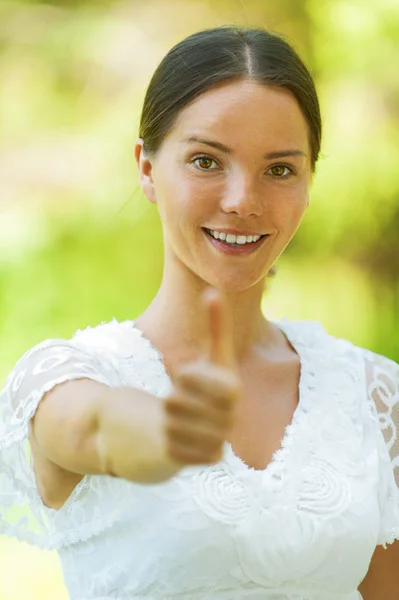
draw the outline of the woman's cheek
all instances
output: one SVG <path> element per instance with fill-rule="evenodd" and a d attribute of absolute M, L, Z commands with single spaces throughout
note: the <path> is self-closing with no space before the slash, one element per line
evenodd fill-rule
<path fill-rule="evenodd" d="M 301 209 L 306 202 L 308 194 L 308 187 L 304 181 L 298 180 L 291 182 L 289 181 L 282 185 L 278 193 L 279 197 L 279 202 L 284 205 L 288 205 L 294 208 L 297 207 Z"/>

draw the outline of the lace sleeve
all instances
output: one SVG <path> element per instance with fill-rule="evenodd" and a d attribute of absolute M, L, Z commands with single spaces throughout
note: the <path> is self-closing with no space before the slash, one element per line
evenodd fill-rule
<path fill-rule="evenodd" d="M 89 522 L 92 517 L 83 505 L 87 490 L 90 485 L 98 485 L 100 476 L 85 476 L 75 489 L 63 507 L 59 510 L 49 508 L 44 505 L 37 490 L 30 446 L 28 439 L 30 431 L 30 422 L 44 394 L 58 384 L 73 379 L 88 378 L 113 387 L 120 385 L 118 375 L 117 366 L 110 353 L 85 343 L 85 332 L 79 332 L 72 340 L 50 339 L 38 344 L 25 353 L 8 376 L 0 393 L 0 534 L 10 536 L 45 549 L 57 548 L 68 542 L 74 542 L 79 531 L 79 539 L 92 529 Z"/>
<path fill-rule="evenodd" d="M 399 539 L 399 365 L 392 360 L 380 355 L 365 350 L 368 395 L 373 416 L 379 426 L 377 431 L 381 432 L 378 438 L 380 465 L 380 487 L 379 491 L 381 512 L 381 523 L 378 544 L 384 545 L 393 543 L 395 539 Z"/>

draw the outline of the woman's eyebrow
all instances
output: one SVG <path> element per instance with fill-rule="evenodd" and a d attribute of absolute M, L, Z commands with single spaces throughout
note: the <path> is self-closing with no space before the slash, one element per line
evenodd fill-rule
<path fill-rule="evenodd" d="M 291 149 L 287 150 L 284 150 L 272 152 L 265 155 L 264 156 L 265 158 L 270 159 L 280 158 L 288 156 L 302 156 L 306 157 L 307 155 L 304 151 L 297 149 Z"/>
<path fill-rule="evenodd" d="M 180 141 L 184 143 L 198 143 L 207 145 L 215 148 L 227 154 L 231 154 L 233 153 L 232 149 L 219 142 L 211 140 L 207 140 L 196 136 L 191 136 Z M 288 156 L 307 156 L 305 152 L 301 150 L 297 149 L 289 149 L 287 150 L 281 150 L 268 153 L 264 155 L 264 158 L 269 159 L 273 159 L 280 158 Z"/>
<path fill-rule="evenodd" d="M 207 145 L 213 147 L 222 151 L 228 154 L 232 154 L 233 152 L 230 148 L 221 143 L 216 141 L 208 140 L 195 136 L 191 136 L 182 140 L 180 140 L 184 143 L 198 143 Z"/>

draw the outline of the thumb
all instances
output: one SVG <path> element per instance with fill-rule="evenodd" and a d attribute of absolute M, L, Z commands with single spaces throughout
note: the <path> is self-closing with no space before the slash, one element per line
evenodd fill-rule
<path fill-rule="evenodd" d="M 221 292 L 214 288 L 208 288 L 204 294 L 203 299 L 208 318 L 209 332 L 209 355 L 210 361 L 220 366 L 233 367 L 235 363 L 232 324 L 232 320 L 229 308 L 225 298 Z"/>

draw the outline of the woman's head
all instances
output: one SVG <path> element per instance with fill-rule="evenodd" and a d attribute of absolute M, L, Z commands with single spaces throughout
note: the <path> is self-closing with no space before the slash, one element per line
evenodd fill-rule
<path fill-rule="evenodd" d="M 308 193 L 312 174 L 320 149 L 321 128 L 318 101 L 312 80 L 302 62 L 286 42 L 262 30 L 219 28 L 197 33 L 175 46 L 165 57 L 152 78 L 145 99 L 136 151 L 142 187 L 149 200 L 158 204 L 163 224 L 166 265 L 177 265 L 179 270 L 226 291 L 242 291 L 263 280 L 296 231 L 309 204 Z M 225 254 L 209 235 L 209 230 L 251 235 L 268 235 L 249 253 Z"/>

